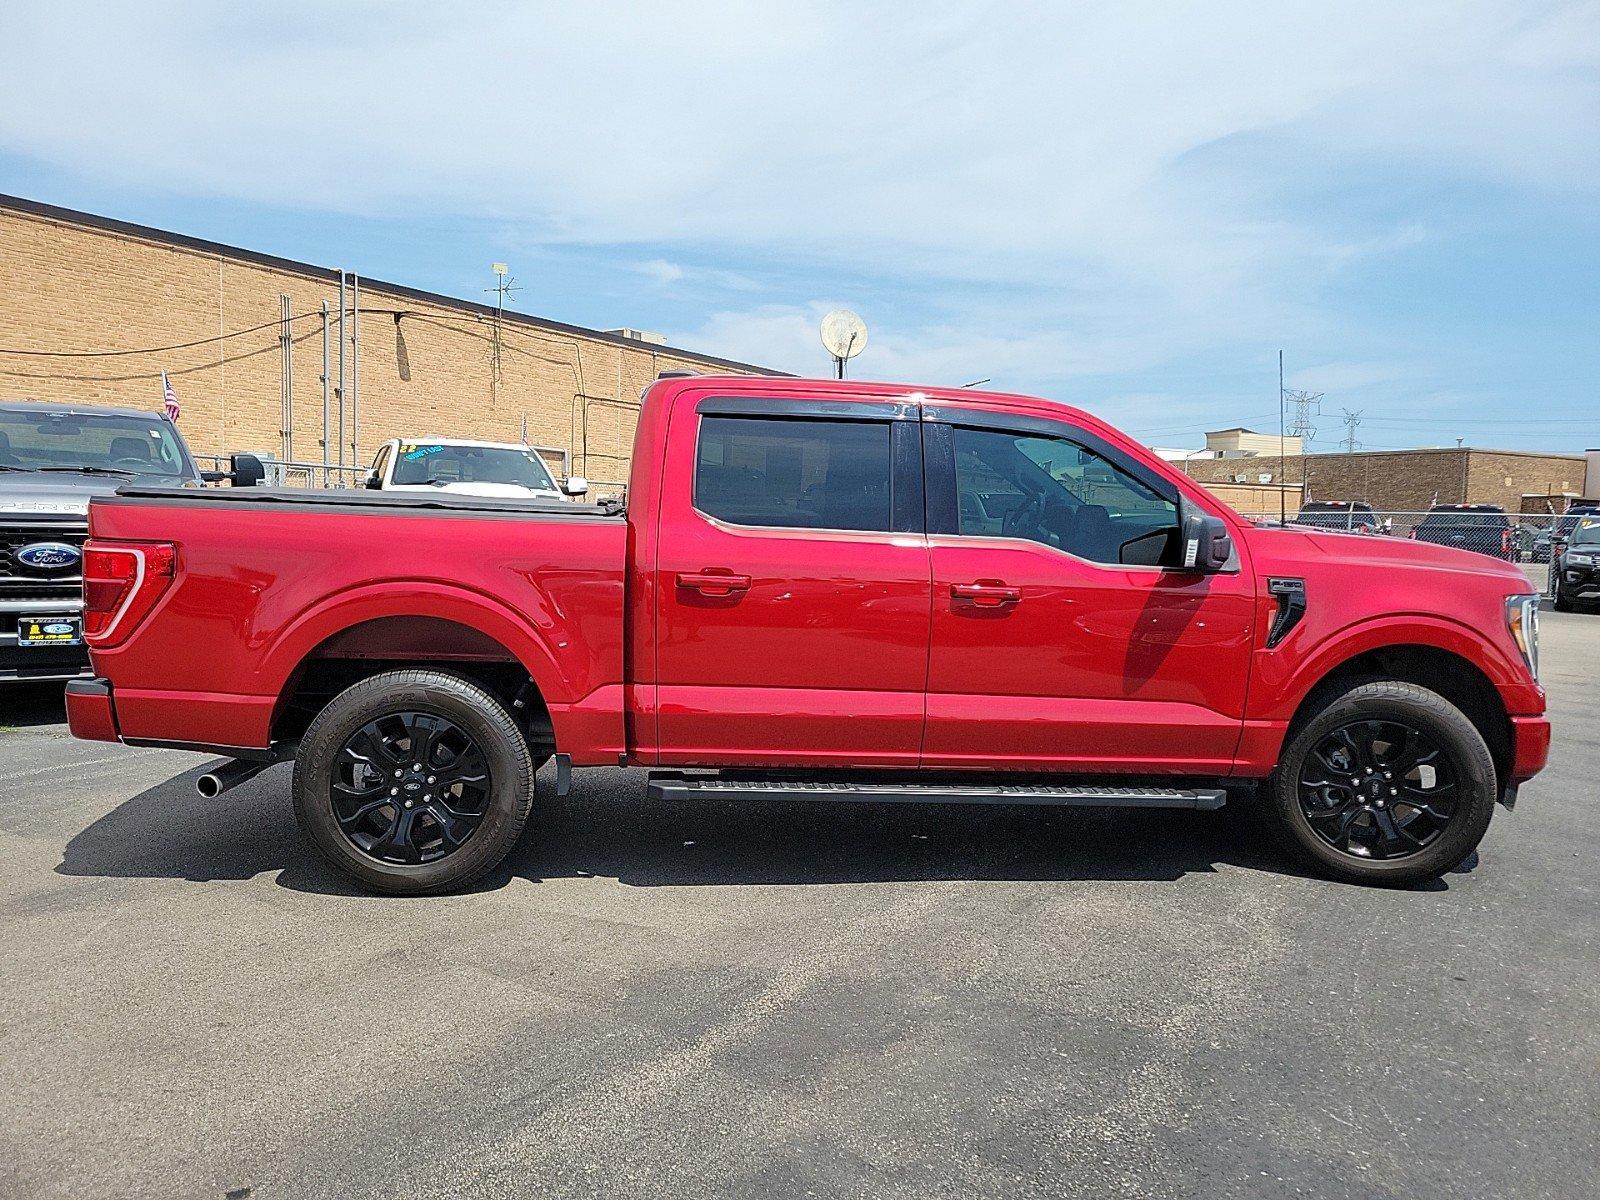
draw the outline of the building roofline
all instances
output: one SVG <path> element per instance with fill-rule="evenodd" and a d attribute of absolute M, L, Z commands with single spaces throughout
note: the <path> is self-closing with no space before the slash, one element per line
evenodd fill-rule
<path fill-rule="evenodd" d="M 1584 458 L 1584 451 L 1558 452 L 1472 447 L 1452 447 L 1421 447 L 1393 450 L 1318 451 L 1282 456 L 1287 459 L 1325 460 L 1358 457 L 1375 457 L 1432 454 L 1467 455 L 1471 454 L 1558 459 L 1582 462 Z M 1280 457 L 1275 452 L 1231 458 L 1217 458 L 1204 461 L 1232 464 L 1251 461 L 1256 458 L 1274 460 Z M 1193 453 L 1203 453 L 1204 448 Z"/>
<path fill-rule="evenodd" d="M 339 268 L 330 268 L 166 230 L 0 193 L 0 209 L 99 231 L 123 235 L 296 274 L 338 284 Z M 715 356 L 669 345 L 648 343 L 600 330 L 508 311 L 501 318 L 510 323 L 743 372 L 782 377 L 790 374 L 755 364 Z M 361 287 L 486 316 L 496 315 L 494 306 L 361 275 Z"/>
<path fill-rule="evenodd" d="M 1533 457 L 1557 459 L 1582 459 L 1582 452 L 1556 452 L 1462 446 L 1453 447 L 1419 447 L 1395 450 L 1359 450 L 1349 453 L 1342 451 L 1327 451 L 1304 454 L 1299 457 L 1320 459 L 1331 458 L 1362 457 L 1426 454 L 1482 454 L 1521 457 Z"/>

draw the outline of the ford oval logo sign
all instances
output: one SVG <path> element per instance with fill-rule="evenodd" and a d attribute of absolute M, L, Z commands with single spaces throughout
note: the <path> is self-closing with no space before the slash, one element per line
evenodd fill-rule
<path fill-rule="evenodd" d="M 16 552 L 16 559 L 24 565 L 45 570 L 61 569 L 79 564 L 81 557 L 81 550 L 71 544 L 48 542 L 41 542 L 24 546 Z"/>

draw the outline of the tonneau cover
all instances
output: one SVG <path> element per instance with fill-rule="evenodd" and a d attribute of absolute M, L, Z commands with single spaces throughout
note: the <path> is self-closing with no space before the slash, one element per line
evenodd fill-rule
<path fill-rule="evenodd" d="M 384 510 L 516 514 L 580 521 L 618 519 L 624 510 L 621 500 L 589 505 L 556 500 L 494 498 L 445 493 L 434 495 L 361 489 L 243 488 L 196 488 L 124 485 L 112 495 L 97 498 L 96 503 L 103 504 L 148 500 L 255 506 L 302 505 L 315 507 L 377 511 Z"/>

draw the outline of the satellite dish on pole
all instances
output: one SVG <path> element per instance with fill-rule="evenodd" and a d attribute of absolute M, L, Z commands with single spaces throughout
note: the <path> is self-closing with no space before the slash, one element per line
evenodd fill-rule
<path fill-rule="evenodd" d="M 843 378 L 845 361 L 861 353 L 867 344 L 868 334 L 866 323 L 852 311 L 840 309 L 829 312 L 822 318 L 820 329 L 822 344 L 835 360 L 838 379 Z"/>

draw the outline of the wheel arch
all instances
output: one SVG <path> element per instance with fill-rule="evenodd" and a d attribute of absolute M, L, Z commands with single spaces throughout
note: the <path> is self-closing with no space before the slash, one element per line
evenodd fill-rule
<path fill-rule="evenodd" d="M 464 589 L 429 581 L 425 586 L 388 583 L 341 595 L 298 618 L 273 645 L 261 668 L 278 699 L 272 713 L 272 739 L 285 741 L 298 735 L 332 695 L 360 679 L 401 667 L 439 667 L 472 679 L 517 710 L 533 740 L 552 749 L 557 739 L 550 706 L 566 698 L 565 682 L 558 663 L 541 636 L 516 614 L 495 601 Z"/>
<path fill-rule="evenodd" d="M 1437 693 L 1463 712 L 1484 739 L 1502 785 L 1510 776 L 1513 742 L 1510 718 L 1497 685 L 1482 667 L 1457 649 L 1444 647 L 1433 641 L 1401 641 L 1355 649 L 1322 673 L 1300 698 L 1289 721 L 1283 743 L 1288 745 L 1300 728 L 1336 696 L 1364 683 L 1388 680 L 1411 683 Z"/>

